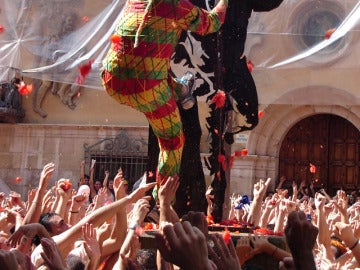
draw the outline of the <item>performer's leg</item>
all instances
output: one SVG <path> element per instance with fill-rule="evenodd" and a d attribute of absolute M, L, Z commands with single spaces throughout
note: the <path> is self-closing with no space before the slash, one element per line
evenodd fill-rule
<path fill-rule="evenodd" d="M 158 139 L 160 149 L 158 167 L 158 182 L 169 176 L 179 174 L 181 158 L 184 142 L 184 138 L 181 120 L 178 108 L 173 93 L 166 80 L 156 80 L 134 79 L 120 80 L 109 73 L 105 71 L 102 75 L 104 86 L 109 95 L 119 102 L 128 105 L 137 110 L 144 113 L 153 129 L 154 133 Z"/>
<path fill-rule="evenodd" d="M 158 180 L 162 181 L 168 177 L 179 174 L 182 152 L 184 144 L 184 138 L 180 114 L 174 97 L 166 81 L 162 81 L 160 85 L 154 89 L 154 95 L 161 95 L 167 101 L 159 105 L 154 111 L 144 112 L 152 128 L 154 133 L 158 139 L 160 151 L 158 165 Z M 170 94 L 167 99 L 165 93 Z"/>
<path fill-rule="evenodd" d="M 172 91 L 176 101 L 177 101 L 181 98 L 182 94 L 182 91 L 183 85 L 177 80 L 169 74 L 167 80 L 167 82 L 171 90 Z"/>

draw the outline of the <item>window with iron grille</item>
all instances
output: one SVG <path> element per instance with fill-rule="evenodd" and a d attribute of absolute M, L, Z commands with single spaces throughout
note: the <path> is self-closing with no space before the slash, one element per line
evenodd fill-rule
<path fill-rule="evenodd" d="M 147 169 L 148 159 L 148 153 L 147 149 L 148 145 L 147 141 L 141 138 L 134 138 L 129 136 L 126 130 L 121 130 L 115 138 L 108 138 L 102 139 L 92 145 L 84 144 L 84 153 L 86 166 L 89 170 L 92 160 L 96 160 L 94 168 L 94 181 L 100 180 L 102 183 L 105 176 L 105 171 L 109 171 L 109 180 L 111 180 L 115 177 L 120 167 L 124 174 L 124 178 L 128 181 L 130 191 L 133 185 L 144 173 Z"/>

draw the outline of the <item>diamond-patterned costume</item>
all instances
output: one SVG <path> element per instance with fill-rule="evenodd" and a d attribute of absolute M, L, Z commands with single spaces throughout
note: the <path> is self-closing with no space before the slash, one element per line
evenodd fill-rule
<path fill-rule="evenodd" d="M 176 101 L 180 98 L 181 87 L 168 73 L 170 66 L 170 59 L 178 42 L 179 37 L 182 30 L 188 30 L 203 35 L 219 30 L 225 18 L 226 4 L 223 0 L 210 12 L 197 7 L 186 0 L 150 0 L 146 1 L 136 0 L 128 0 L 124 8 L 123 15 L 119 21 L 115 30 L 115 34 L 121 37 L 120 41 L 112 44 L 104 61 L 104 70 L 102 74 L 103 84 L 108 94 L 120 103 L 125 104 L 145 114 L 158 140 L 160 149 L 157 176 L 157 180 L 161 181 L 165 178 L 179 173 L 182 151 L 184 143 L 184 138 L 181 120 Z"/>

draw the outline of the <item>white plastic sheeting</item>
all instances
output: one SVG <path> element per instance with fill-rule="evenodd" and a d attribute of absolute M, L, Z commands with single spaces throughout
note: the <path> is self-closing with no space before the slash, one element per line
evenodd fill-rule
<path fill-rule="evenodd" d="M 69 83 L 74 83 L 79 73 L 78 66 L 93 60 L 92 70 L 84 82 L 84 86 L 102 90 L 100 77 L 101 63 L 108 49 L 110 37 L 124 4 L 124 0 L 104 1 L 80 0 L 0 0 L 0 25 L 4 28 L 0 35 L 0 82 L 10 80 L 17 71 L 27 77 Z M 301 68 L 311 65 L 321 65 L 331 63 L 345 53 L 347 46 L 355 48 L 358 43 L 360 19 L 360 1 L 342 0 L 284 0 L 280 7 L 270 12 L 264 13 L 258 13 L 254 12 L 250 20 L 245 52 L 251 53 L 253 48 L 260 44 L 272 49 L 258 51 L 254 57 L 255 68 L 264 69 Z M 344 67 L 340 61 L 336 63 L 336 68 L 359 68 L 360 61 L 348 61 Z M 325 32 L 332 28 L 337 28 L 330 38 L 325 38 Z M 281 43 L 285 48 L 278 47 Z"/>

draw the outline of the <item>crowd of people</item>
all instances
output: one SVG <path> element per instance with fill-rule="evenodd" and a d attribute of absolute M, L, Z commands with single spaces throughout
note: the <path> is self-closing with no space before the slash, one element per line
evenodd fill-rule
<path fill-rule="evenodd" d="M 0 217 L 0 264 L 3 269 L 174 269 L 239 269 L 250 259 L 260 253 L 266 253 L 279 262 L 279 269 L 354 269 L 360 265 L 359 225 L 360 203 L 356 202 L 349 206 L 349 197 L 344 190 L 339 190 L 335 196 L 331 197 L 323 190 L 304 200 L 298 198 L 297 184 L 293 185 L 292 196 L 288 195 L 288 190 L 279 188 L 271 195 L 266 195 L 272 179 L 260 180 L 255 183 L 251 200 L 242 196 L 234 196 L 229 218 L 236 219 L 253 228 L 266 228 L 270 231 L 285 236 L 286 248 L 278 247 L 269 241 L 269 235 L 257 233 L 249 234 L 245 243 L 250 248 L 245 251 L 239 248 L 240 244 L 229 240 L 221 233 L 209 232 L 206 214 L 201 212 L 190 212 L 180 218 L 171 206 L 179 185 L 179 178 L 171 177 L 158 189 L 159 229 L 150 232 L 157 250 L 141 248 L 140 238 L 144 232 L 143 224 L 150 210 L 150 196 L 146 195 L 157 183 L 146 183 L 146 173 L 137 188 L 127 193 L 127 183 L 120 168 L 114 179 L 110 179 L 107 171 L 104 176 L 108 184 L 96 191 L 92 170 L 88 178 L 81 169 L 80 185 L 74 189 L 69 179 L 60 178 L 52 187 L 49 183 L 56 166 L 53 162 L 44 166 L 36 189 L 29 190 L 27 199 L 23 200 L 15 191 L 8 194 L 0 193 L 1 208 Z M 211 212 L 211 195 L 208 191 L 205 195 L 208 199 Z"/>

